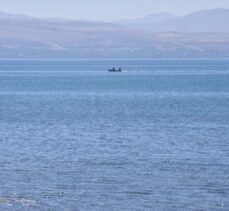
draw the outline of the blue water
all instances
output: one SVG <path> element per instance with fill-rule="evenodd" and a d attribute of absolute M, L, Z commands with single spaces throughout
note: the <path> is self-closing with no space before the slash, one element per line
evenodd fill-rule
<path fill-rule="evenodd" d="M 13 211 L 21 210 L 62 211 L 122 211 L 161 210 L 165 211 L 182 210 L 197 210 L 202 211 L 229 210 L 229 60 L 209 60 L 82 60 L 74 61 L 0 61 L 0 210 Z M 113 66 L 121 66 L 125 71 L 121 73 L 110 73 L 105 70 Z"/>

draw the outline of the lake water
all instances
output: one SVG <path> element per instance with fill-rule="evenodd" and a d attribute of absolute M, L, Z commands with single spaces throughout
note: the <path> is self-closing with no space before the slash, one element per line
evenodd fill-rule
<path fill-rule="evenodd" d="M 67 61 L 0 61 L 0 210 L 13 211 L 21 210 L 64 211 L 122 211 L 161 210 L 165 211 L 182 210 L 195 210 L 204 211 L 229 210 L 229 60 L 209 60 L 89 60 Z M 121 73 L 108 73 L 107 68 L 122 66 L 125 71 Z"/>

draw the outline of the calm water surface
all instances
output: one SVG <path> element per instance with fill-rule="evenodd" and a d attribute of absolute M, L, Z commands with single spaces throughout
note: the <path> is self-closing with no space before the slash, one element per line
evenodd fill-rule
<path fill-rule="evenodd" d="M 122 211 L 163 210 L 167 211 L 180 210 L 197 210 L 202 211 L 229 210 L 229 60 L 132 60 L 128 61 L 110 60 L 80 60 L 77 61 L 0 61 L 0 210 L 13 211 L 21 210 L 64 211 Z M 113 66 L 121 66 L 125 71 L 121 73 L 110 73 L 105 70 Z"/>

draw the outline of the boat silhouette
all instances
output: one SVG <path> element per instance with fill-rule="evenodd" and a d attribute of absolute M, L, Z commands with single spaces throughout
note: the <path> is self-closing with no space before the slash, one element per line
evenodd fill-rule
<path fill-rule="evenodd" d="M 122 69 L 120 68 L 117 69 L 113 67 L 112 69 L 108 69 L 109 72 L 122 72 Z"/>

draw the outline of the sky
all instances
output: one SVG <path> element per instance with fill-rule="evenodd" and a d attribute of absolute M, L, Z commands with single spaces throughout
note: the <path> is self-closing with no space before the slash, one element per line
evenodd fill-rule
<path fill-rule="evenodd" d="M 229 0 L 0 0 L 0 10 L 6 12 L 17 14 L 25 14 L 30 16 L 46 18 L 49 17 L 75 19 L 98 20 L 108 21 L 129 18 L 137 18 L 142 17 L 149 14 L 163 12 L 167 12 L 171 13 L 175 15 L 183 15 L 191 13 L 195 11 L 206 9 L 225 8 L 229 8 Z"/>

